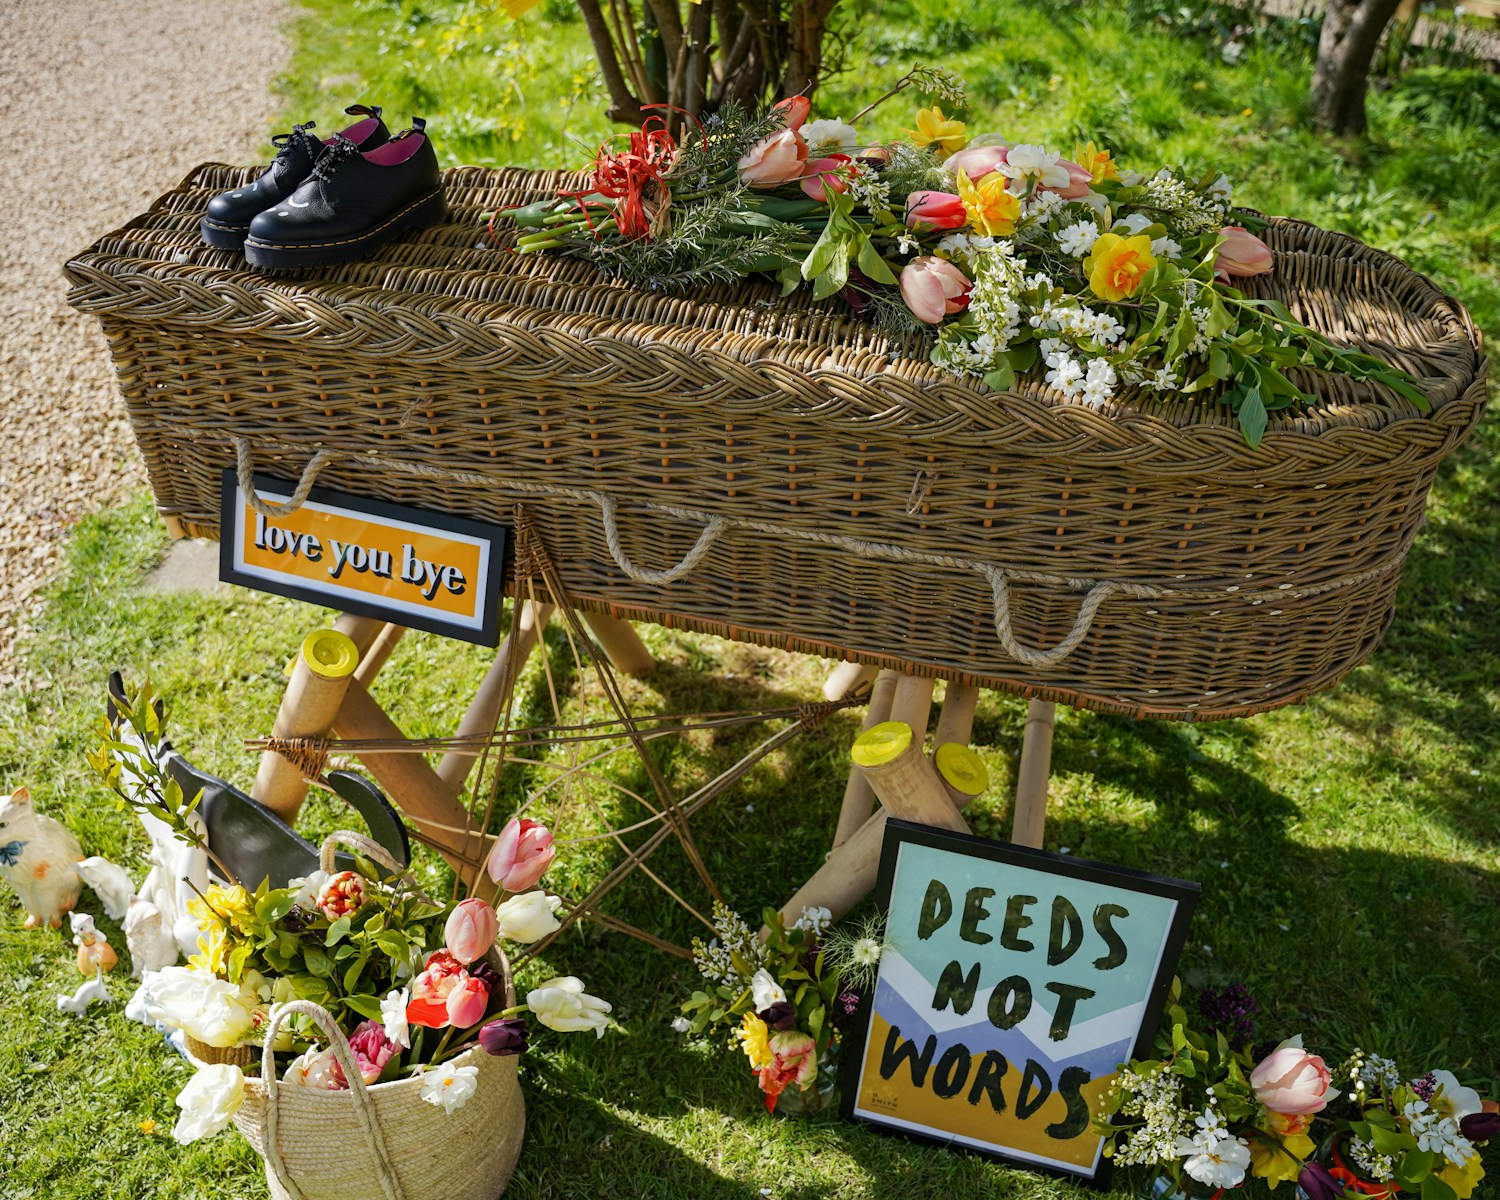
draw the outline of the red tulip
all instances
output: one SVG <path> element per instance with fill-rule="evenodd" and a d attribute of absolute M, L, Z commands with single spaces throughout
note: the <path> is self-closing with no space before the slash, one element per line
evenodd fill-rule
<path fill-rule="evenodd" d="M 547 828 L 528 818 L 512 818 L 503 828 L 488 857 L 487 869 L 491 878 L 507 892 L 522 892 L 534 886 L 550 865 L 554 857 L 553 836 Z"/>
<path fill-rule="evenodd" d="M 920 230 L 960 228 L 968 222 L 968 215 L 959 196 L 951 193 L 923 190 L 911 193 L 908 199 L 906 213 L 906 223 L 909 228 Z"/>
<path fill-rule="evenodd" d="M 802 94 L 779 101 L 774 107 L 772 111 L 782 115 L 786 128 L 795 131 L 800 129 L 810 113 L 810 99 Z"/>
<path fill-rule="evenodd" d="M 841 193 L 848 189 L 848 179 L 857 169 L 852 167 L 850 156 L 843 154 L 835 154 L 810 161 L 806 164 L 806 171 L 801 180 L 801 188 L 810 198 L 820 203 L 826 203 L 828 189 Z"/>

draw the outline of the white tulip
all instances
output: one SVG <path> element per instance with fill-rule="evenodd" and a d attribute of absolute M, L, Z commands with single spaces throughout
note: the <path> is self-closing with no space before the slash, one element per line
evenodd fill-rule
<path fill-rule="evenodd" d="M 593 1029 L 600 1038 L 609 1024 L 607 1014 L 613 1010 L 609 1003 L 585 993 L 581 980 L 575 977 L 560 977 L 545 982 L 527 994 L 527 1006 L 545 1026 L 561 1032 L 571 1032 Z"/>
<path fill-rule="evenodd" d="M 240 988 L 209 973 L 190 968 L 171 966 L 153 976 L 146 999 L 147 1011 L 152 1020 L 181 1030 L 197 1040 L 217 1048 L 238 1045 L 254 1029 L 254 1014 L 260 999 L 253 990 Z"/>
<path fill-rule="evenodd" d="M 226 1127 L 243 1102 L 245 1087 L 244 1075 L 238 1066 L 231 1064 L 212 1064 L 199 1069 L 174 1101 L 183 1111 L 173 1130 L 173 1136 L 182 1145 L 217 1133 Z"/>
<path fill-rule="evenodd" d="M 516 942 L 530 944 L 558 930 L 561 926 L 555 915 L 561 908 L 562 900 L 538 889 L 512 897 L 500 904 L 496 911 L 498 922 L 498 936 Z"/>

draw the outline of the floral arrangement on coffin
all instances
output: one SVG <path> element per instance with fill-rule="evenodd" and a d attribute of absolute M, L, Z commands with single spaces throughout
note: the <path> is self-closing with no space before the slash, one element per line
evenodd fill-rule
<path fill-rule="evenodd" d="M 619 149 L 607 142 L 597 153 L 589 188 L 499 214 L 530 230 L 517 240 L 520 253 L 554 251 L 579 256 L 644 288 L 674 290 L 766 272 L 781 281 L 784 295 L 808 283 L 816 300 L 837 295 L 898 337 L 923 328 L 933 333 L 932 363 L 1003 391 L 1025 371 L 1039 375 L 1064 398 L 1098 408 L 1129 393 L 1133 400 L 1203 392 L 1233 409 L 1248 444 L 1258 445 L 1270 411 L 1311 399 L 1294 380 L 1295 371 L 1326 371 L 1380 382 L 1425 411 L 1429 407 L 1410 376 L 1371 356 L 1334 346 L 1276 302 L 1245 296 L 1229 280 L 1273 271 L 1273 254 L 1255 232 L 1265 220 L 1233 205 L 1225 176 L 1127 170 L 1092 142 L 1075 147 L 1072 157 L 990 133 L 974 136 L 937 103 L 917 111 L 907 140 L 872 145 L 856 127 L 876 106 L 914 85 L 952 106 L 964 104 L 962 84 L 949 72 L 918 67 L 853 119 L 810 119 L 810 101 L 799 95 L 757 114 L 729 104 L 677 141 L 655 115 Z"/>
<path fill-rule="evenodd" d="M 1257 1005 L 1241 985 L 1200 994 L 1200 1011 L 1208 1019 L 1204 1029 L 1191 1028 L 1176 982 L 1154 1058 L 1123 1064 L 1094 1123 L 1116 1165 L 1148 1165 L 1182 1192 L 1193 1193 L 1195 1184 L 1214 1197 L 1256 1176 L 1274 1190 L 1282 1182 L 1294 1183 L 1309 1200 L 1390 1199 L 1404 1191 L 1425 1200 L 1468 1200 L 1484 1176 L 1480 1149 L 1500 1131 L 1500 1109 L 1443 1069 L 1410 1078 L 1391 1059 L 1356 1051 L 1336 1069 L 1305 1049 L 1298 1035 L 1256 1056 L 1249 1047 Z"/>
<path fill-rule="evenodd" d="M 673 1025 L 679 1032 L 703 1035 L 713 1027 L 731 1031 L 730 1046 L 744 1053 L 770 1113 L 789 1089 L 797 1095 L 801 1111 L 817 1111 L 832 1092 L 834 1058 L 841 1025 L 857 1010 L 861 990 L 871 983 L 883 949 L 877 926 L 853 931 L 829 929 L 832 914 L 825 908 L 808 908 L 789 929 L 776 910 L 768 909 L 763 916 L 769 933 L 763 941 L 735 911 L 716 903 L 712 919 L 717 936 L 710 943 L 694 940 L 694 962 L 712 990 L 696 990 Z"/>

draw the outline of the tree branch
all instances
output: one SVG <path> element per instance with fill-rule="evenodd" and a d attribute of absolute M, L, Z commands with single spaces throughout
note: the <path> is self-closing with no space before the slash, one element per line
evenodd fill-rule
<path fill-rule="evenodd" d="M 620 68 L 618 56 L 606 21 L 597 0 L 578 0 L 612 102 L 607 116 L 614 120 L 638 125 L 642 119 L 640 99 L 631 91 Z"/>

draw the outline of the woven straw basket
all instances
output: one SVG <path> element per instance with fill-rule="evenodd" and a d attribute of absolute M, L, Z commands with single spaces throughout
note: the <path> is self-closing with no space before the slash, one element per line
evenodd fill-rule
<path fill-rule="evenodd" d="M 525 1127 L 525 1107 L 518 1081 L 516 1056 L 495 1057 L 476 1047 L 452 1060 L 455 1066 L 477 1067 L 476 1092 L 452 1114 L 420 1098 L 420 1077 L 365 1086 L 344 1034 L 325 1008 L 304 1000 L 276 1006 L 264 1032 L 260 1078 L 246 1078 L 244 1103 L 233 1118 L 237 1128 L 263 1158 L 272 1200 L 494 1200 L 504 1192 L 519 1156 Z M 273 1045 L 286 1018 L 300 1013 L 321 1028 L 351 1087 L 345 1092 L 280 1084 Z M 321 846 L 321 869 L 331 870 L 336 844 L 346 844 L 390 870 L 400 869 L 381 846 L 360 834 L 340 830 L 330 835 Z M 516 1004 L 509 963 L 497 945 L 488 958 L 505 983 L 505 1008 Z M 233 1061 L 248 1065 L 238 1059 L 219 1057 L 203 1061 Z"/>
<path fill-rule="evenodd" d="M 1338 343 L 1358 345 L 1416 374 L 1434 409 L 1426 415 L 1396 395 L 1339 376 L 1301 379 L 1319 398 L 1307 412 L 1274 414 L 1260 449 L 1247 450 L 1230 412 L 1203 395 L 1164 402 L 1130 392 L 1099 413 L 1030 379 L 1001 395 L 931 368 L 920 343 L 896 344 L 837 305 L 747 282 L 674 297 L 611 283 L 583 261 L 497 252 L 478 217 L 483 210 L 531 201 L 579 181 L 573 176 L 475 168 L 448 170 L 449 222 L 355 264 L 283 278 L 254 274 L 236 256 L 200 245 L 196 224 L 211 194 L 253 178 L 253 169 L 208 166 L 68 265 L 73 305 L 101 319 L 161 511 L 193 533 L 217 536 L 220 472 L 228 467 L 493 521 L 524 507 L 581 606 L 751 641 L 978 683 L 1109 711 L 1187 719 L 1243 715 L 1300 699 L 1340 678 L 1372 652 L 1391 620 L 1398 578 L 1438 465 L 1470 431 L 1485 402 L 1481 340 L 1461 306 L 1390 255 L 1296 221 L 1272 220 L 1273 275 L 1246 282 L 1250 294 L 1277 298 Z"/>

